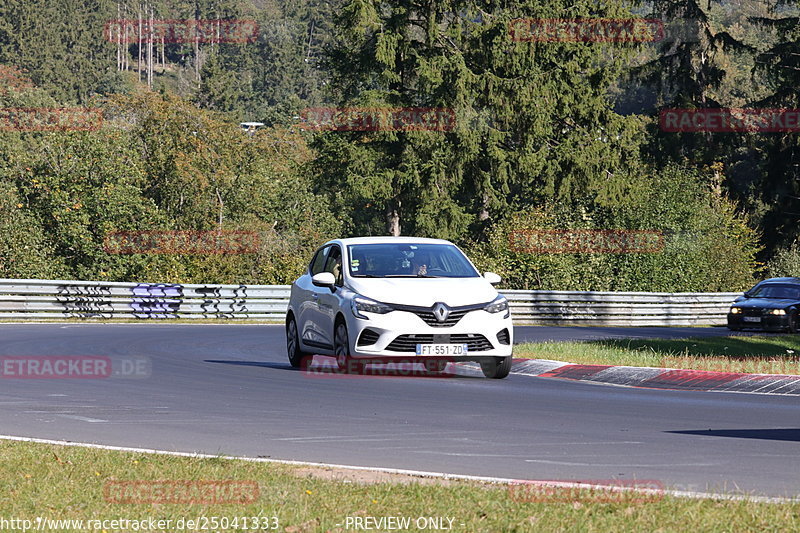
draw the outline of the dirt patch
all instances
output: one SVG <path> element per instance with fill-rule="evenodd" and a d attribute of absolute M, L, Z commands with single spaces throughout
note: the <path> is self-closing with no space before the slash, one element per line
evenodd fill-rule
<path fill-rule="evenodd" d="M 348 483 L 373 484 L 378 483 L 393 483 L 408 484 L 415 483 L 425 485 L 451 486 L 458 481 L 439 478 L 417 476 L 376 471 L 326 467 L 302 467 L 291 470 L 296 477 L 311 477 L 317 479 L 336 481 Z"/>

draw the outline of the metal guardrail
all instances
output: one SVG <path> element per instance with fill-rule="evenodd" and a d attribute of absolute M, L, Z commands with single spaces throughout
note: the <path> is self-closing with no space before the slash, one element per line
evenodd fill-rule
<path fill-rule="evenodd" d="M 235 285 L 169 284 L 17 279 L 0 279 L 0 319 L 62 319 L 66 318 L 183 319 L 202 318 L 283 320 L 288 303 L 289 285 Z M 626 292 L 535 291 L 501 290 L 509 300 L 513 318 L 519 323 L 551 325 L 662 326 L 697 325 L 724 325 L 729 304 L 742 293 L 662 293 Z"/>
<path fill-rule="evenodd" d="M 515 322 L 545 325 L 641 326 L 658 326 L 725 325 L 727 312 L 732 302 L 743 293 L 672 293 L 616 292 L 552 291 L 533 291 L 503 290 L 503 294 L 508 298 Z"/>
<path fill-rule="evenodd" d="M 40 319 L 59 318 L 86 318 L 171 319 L 178 318 L 281 319 L 285 314 L 289 297 L 289 286 L 251 285 L 172 284 L 50 280 L 26 280 L 0 279 L 0 318 Z"/>

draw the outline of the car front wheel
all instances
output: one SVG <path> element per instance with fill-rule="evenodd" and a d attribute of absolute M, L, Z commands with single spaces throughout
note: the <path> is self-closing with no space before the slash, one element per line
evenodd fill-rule
<path fill-rule="evenodd" d="M 353 359 L 350 355 L 349 342 L 349 338 L 345 322 L 342 320 L 337 323 L 334 334 L 334 353 L 339 370 L 348 373 L 360 373 L 363 369 L 363 365 Z"/>
<path fill-rule="evenodd" d="M 481 369 L 485 377 L 495 379 L 502 379 L 508 376 L 510 372 L 512 363 L 512 356 L 505 357 L 495 358 L 485 361 L 480 361 Z"/>

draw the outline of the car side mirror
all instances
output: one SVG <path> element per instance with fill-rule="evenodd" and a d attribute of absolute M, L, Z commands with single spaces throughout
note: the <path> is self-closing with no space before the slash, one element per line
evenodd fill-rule
<path fill-rule="evenodd" d="M 750 291 L 747 291 L 743 293 L 743 294 L 745 298 L 750 298 L 752 297 Z"/>
<path fill-rule="evenodd" d="M 502 280 L 501 276 L 495 273 L 491 272 L 485 272 L 484 274 L 484 278 L 491 284 L 496 284 L 501 282 Z"/>
<path fill-rule="evenodd" d="M 322 273 L 315 274 L 312 278 L 312 284 L 316 286 L 323 287 L 333 287 L 335 283 L 335 277 L 332 273 L 328 272 L 320 272 Z"/>

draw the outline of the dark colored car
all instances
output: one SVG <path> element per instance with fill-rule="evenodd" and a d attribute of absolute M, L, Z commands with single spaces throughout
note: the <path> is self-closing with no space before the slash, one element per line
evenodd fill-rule
<path fill-rule="evenodd" d="M 760 282 L 737 299 L 732 305 L 727 316 L 727 322 L 728 328 L 735 331 L 745 328 L 756 328 L 771 331 L 787 331 L 791 333 L 797 333 L 799 325 L 798 318 L 800 311 L 800 278 L 792 277 L 790 278 L 773 278 Z"/>

